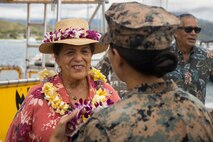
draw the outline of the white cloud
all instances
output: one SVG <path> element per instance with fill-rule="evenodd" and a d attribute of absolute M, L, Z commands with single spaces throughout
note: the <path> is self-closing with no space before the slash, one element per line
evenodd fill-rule
<path fill-rule="evenodd" d="M 144 4 L 150 5 L 161 6 L 165 8 L 167 10 L 171 12 L 185 12 L 190 13 L 197 17 L 198 18 L 205 19 L 203 20 L 208 20 L 213 22 L 213 15 L 212 17 L 213 9 L 213 0 L 134 0 L 140 2 Z M 129 2 L 133 0 L 110 0 L 110 4 L 114 2 Z"/>
<path fill-rule="evenodd" d="M 5 5 L 0 5 L 0 12 L 1 10 L 0 14 L 0 18 L 12 18 L 23 19 L 21 18 L 26 17 L 26 12 L 23 8 L 19 7 L 16 7 L 12 5 L 11 6 L 7 5 L 3 6 Z"/>
<path fill-rule="evenodd" d="M 63 4 L 65 5 L 61 5 L 61 17 L 64 18 L 73 17 L 86 18 L 89 16 L 91 16 L 95 9 L 97 5 L 91 4 L 93 5 L 82 4 L 78 5 L 76 4 L 72 5 L 68 4 Z M 4 18 L 21 19 L 26 19 L 27 17 L 27 5 L 25 4 L 0 4 L 0 18 Z M 30 9 L 30 17 L 33 19 L 42 19 L 43 17 L 44 9 L 44 5 L 42 4 L 31 4 Z M 52 5 L 49 4 L 47 7 L 47 18 L 56 18 L 56 16 L 57 6 L 56 6 L 52 8 Z"/>
<path fill-rule="evenodd" d="M 191 13 L 197 17 L 203 19 L 208 20 L 213 22 L 213 15 L 212 17 L 213 9 L 213 0 L 134 0 L 149 5 L 161 6 L 171 12 L 186 12 Z M 86 18 L 90 15 L 91 16 L 93 11 L 94 11 L 96 5 L 93 5 L 81 4 L 75 5 L 66 4 L 61 6 L 62 10 L 61 11 L 61 16 L 62 18 L 75 17 Z M 27 9 L 26 4 L 0 4 L 0 18 L 7 18 L 22 19 L 26 19 L 27 15 L 26 13 Z M 31 14 L 32 18 L 39 18 L 39 19 L 43 18 L 43 7 L 42 5 L 38 5 L 32 4 Z M 109 4 L 106 4 L 106 10 L 108 9 L 113 2 L 129 2 L 133 0 L 109 0 Z M 48 5 L 48 18 L 55 18 L 56 14 L 52 11 L 51 10 L 51 5 Z M 100 14 L 96 17 L 101 18 Z M 87 14 L 88 10 L 89 14 Z"/>

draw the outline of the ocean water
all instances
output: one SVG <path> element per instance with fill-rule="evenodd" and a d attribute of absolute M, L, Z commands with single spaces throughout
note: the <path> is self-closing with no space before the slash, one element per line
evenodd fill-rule
<path fill-rule="evenodd" d="M 0 66 L 3 65 L 19 65 L 24 71 L 25 66 L 26 48 L 26 41 L 24 40 L 0 40 Z M 206 107 L 212 107 L 213 109 L 213 83 L 211 82 L 209 82 L 207 86 Z M 5 80 L 18 79 L 18 75 L 16 71 L 0 71 L 0 81 Z M 98 54 L 94 56 L 93 57 L 93 61 L 92 65 L 95 65 L 100 59 L 104 54 L 103 52 L 102 54 Z M 32 58 L 39 53 L 38 49 L 37 48 L 33 48 L 32 50 L 31 48 L 29 54 Z"/>
<path fill-rule="evenodd" d="M 26 45 L 23 43 L 26 41 L 22 40 L 0 40 L 0 65 L 15 65 L 20 64 L 18 65 L 24 66 L 24 61 Z"/>

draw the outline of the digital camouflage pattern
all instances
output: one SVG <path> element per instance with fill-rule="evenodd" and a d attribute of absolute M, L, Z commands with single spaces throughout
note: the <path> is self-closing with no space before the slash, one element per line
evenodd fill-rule
<path fill-rule="evenodd" d="M 77 142 L 84 141 L 89 142 L 93 141 L 100 142 L 170 142 L 213 142 L 213 123 L 208 112 L 206 110 L 201 102 L 195 97 L 177 88 L 175 84 L 171 81 L 153 84 L 143 84 L 136 88 L 131 92 L 129 92 L 123 100 L 93 115 L 80 129 L 73 137 L 73 142 Z"/>
<path fill-rule="evenodd" d="M 196 97 L 204 103 L 205 103 L 206 91 L 206 86 L 209 80 L 211 72 L 213 68 L 213 54 L 210 50 L 199 47 L 194 46 L 192 52 L 191 50 L 190 59 L 186 62 L 184 62 L 183 54 L 178 49 L 175 43 L 171 47 L 171 51 L 175 53 L 177 55 L 178 59 L 178 64 L 176 70 L 167 74 L 165 78 L 169 79 L 173 79 L 179 87 L 185 89 L 183 90 L 187 91 Z"/>
<path fill-rule="evenodd" d="M 108 25 L 108 33 L 103 37 L 102 42 L 106 44 L 112 43 L 113 44 L 125 48 L 129 48 L 141 50 L 159 50 L 169 48 L 170 44 L 173 39 L 172 36 L 174 31 L 180 23 L 180 21 L 177 17 L 166 11 L 162 8 L 158 7 L 154 7 L 150 8 L 151 7 L 135 2 L 129 3 L 114 3 L 105 14 Z"/>

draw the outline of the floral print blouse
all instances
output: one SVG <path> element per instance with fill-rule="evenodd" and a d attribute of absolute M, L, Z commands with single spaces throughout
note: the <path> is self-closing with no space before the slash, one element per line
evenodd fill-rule
<path fill-rule="evenodd" d="M 177 55 L 178 59 L 178 64 L 176 70 L 167 74 L 165 78 L 169 79 L 173 79 L 179 87 L 190 93 L 196 97 L 205 104 L 206 90 L 206 86 L 209 80 L 211 71 L 212 71 L 213 67 L 213 52 L 207 49 L 206 49 L 199 47 L 194 46 L 192 50 L 190 55 L 190 59 L 186 62 L 184 62 L 183 54 L 178 49 L 175 43 L 171 47 L 171 51 L 175 53 Z"/>
<path fill-rule="evenodd" d="M 55 112 L 53 108 L 49 106 L 47 101 L 44 97 L 44 93 L 42 93 L 42 89 L 43 83 L 41 83 L 38 85 L 33 87 L 28 94 L 21 106 L 9 128 L 5 142 L 13 142 L 20 141 L 24 142 L 37 141 L 48 142 L 52 132 L 54 129 L 56 125 L 62 116 L 58 113 Z M 68 104 L 70 104 L 70 102 L 69 95 L 67 94 L 65 89 L 62 83 L 62 81 L 59 75 L 57 75 L 48 80 L 50 80 L 51 84 L 52 82 L 55 87 L 59 88 L 58 93 L 62 99 L 62 100 Z M 107 83 L 102 83 L 103 87 L 107 90 L 109 97 L 114 103 L 120 100 L 120 99 L 115 90 Z M 88 99 L 92 99 L 93 98 L 96 91 L 96 86 L 97 88 L 95 81 L 89 76 L 88 75 L 89 88 L 89 92 Z"/>

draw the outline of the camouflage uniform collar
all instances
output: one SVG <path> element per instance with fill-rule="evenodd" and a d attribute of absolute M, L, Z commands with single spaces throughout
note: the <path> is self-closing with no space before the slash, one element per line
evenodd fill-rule
<path fill-rule="evenodd" d="M 154 83 L 150 84 L 144 83 L 139 85 L 129 92 L 133 92 L 131 93 L 130 94 L 138 92 L 146 94 L 151 94 L 156 93 L 154 94 L 162 93 L 166 91 L 166 92 L 172 90 L 173 90 L 178 87 L 176 85 L 172 80 L 166 80 L 168 81 Z"/>

